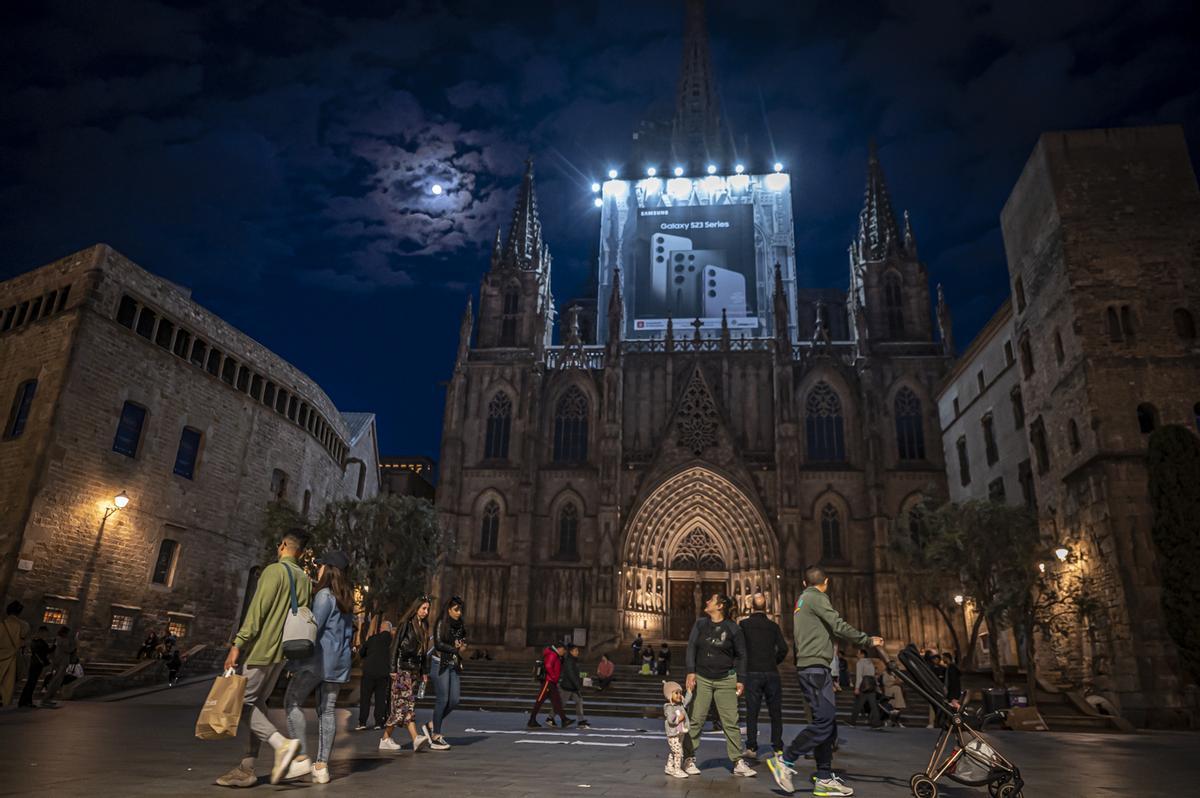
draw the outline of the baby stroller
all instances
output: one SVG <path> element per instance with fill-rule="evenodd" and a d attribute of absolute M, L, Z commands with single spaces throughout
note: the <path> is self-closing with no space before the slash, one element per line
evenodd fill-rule
<path fill-rule="evenodd" d="M 915 798 L 938 798 L 937 780 L 945 776 L 967 786 L 986 786 L 992 798 L 1022 798 L 1023 781 L 1017 767 L 999 754 L 986 738 L 969 725 L 965 713 L 966 701 L 960 696 L 959 706 L 955 707 L 948 699 L 944 686 L 914 646 L 910 644 L 897 655 L 902 668 L 878 651 L 887 666 L 887 670 L 926 699 L 938 714 L 942 729 L 924 772 L 913 774 L 910 780 L 910 788 Z M 992 719 L 992 715 L 980 718 L 980 725 Z M 946 751 L 952 740 L 953 748 L 947 757 Z"/>

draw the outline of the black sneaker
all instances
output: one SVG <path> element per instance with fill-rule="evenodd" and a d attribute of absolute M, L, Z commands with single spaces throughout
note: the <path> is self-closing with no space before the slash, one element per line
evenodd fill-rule
<path fill-rule="evenodd" d="M 541 724 L 540 724 L 535 720 L 532 719 L 527 722 L 527 728 L 541 728 Z"/>
<path fill-rule="evenodd" d="M 561 727 L 565 729 L 574 724 L 576 721 L 569 719 L 563 719 L 561 722 Z"/>
<path fill-rule="evenodd" d="M 587 720 L 581 720 L 578 724 L 577 728 L 582 729 L 590 729 L 591 727 Z"/>

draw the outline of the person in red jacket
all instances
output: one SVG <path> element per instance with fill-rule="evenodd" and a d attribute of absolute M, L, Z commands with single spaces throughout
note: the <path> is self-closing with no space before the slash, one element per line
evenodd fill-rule
<path fill-rule="evenodd" d="M 566 650 L 563 642 L 557 642 L 552 647 L 548 647 L 543 651 L 544 680 L 532 710 L 527 724 L 528 728 L 537 728 L 541 726 L 536 719 L 537 714 L 548 696 L 555 712 L 559 716 L 561 727 L 565 728 L 574 722 L 567 719 L 563 710 L 558 682 L 561 674 L 562 660 Z"/>

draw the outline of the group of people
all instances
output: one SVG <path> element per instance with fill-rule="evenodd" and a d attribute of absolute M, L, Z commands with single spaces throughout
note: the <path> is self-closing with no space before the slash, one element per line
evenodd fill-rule
<path fill-rule="evenodd" d="M 335 703 L 340 692 L 350 678 L 354 636 L 353 591 L 347 554 L 334 550 L 319 556 L 315 584 L 298 562 L 307 544 L 304 530 L 294 529 L 284 535 L 277 548 L 278 560 L 263 570 L 243 621 L 223 665 L 226 672 L 241 670 L 246 680 L 241 725 L 249 729 L 242 762 L 215 780 L 219 786 L 252 787 L 259 782 L 254 768 L 263 742 L 274 751 L 270 777 L 271 784 L 307 777 L 319 785 L 330 780 L 328 764 L 336 732 Z M 426 745 L 437 751 L 451 747 L 441 733 L 443 722 L 458 703 L 462 657 L 467 646 L 463 600 L 453 597 L 433 624 L 434 600 L 424 595 L 413 602 L 394 631 L 388 621 L 362 646 L 364 703 L 359 726 L 364 729 L 369 711 L 368 696 L 374 699 L 376 720 L 383 722 L 379 750 L 396 751 L 404 747 L 391 738 L 397 726 L 406 728 L 416 752 Z M 289 660 L 283 650 L 288 615 L 309 608 L 316 633 L 309 655 Z M 291 674 L 284 697 L 287 735 L 275 727 L 266 714 L 267 700 L 285 669 Z M 437 701 L 431 721 L 418 727 L 414 707 L 431 675 L 437 687 Z M 315 693 L 318 730 L 315 757 L 307 753 L 304 702 Z"/>
<path fill-rule="evenodd" d="M 665 676 L 670 674 L 671 658 L 671 652 L 667 642 L 662 642 L 656 655 L 653 647 L 644 644 L 641 634 L 639 633 L 632 644 L 633 656 L 633 664 L 641 667 L 638 672 L 642 675 L 654 675 Z"/>
<path fill-rule="evenodd" d="M 30 625 L 20 617 L 25 607 L 20 601 L 14 600 L 7 605 L 4 619 L 0 626 L 0 708 L 11 703 L 19 682 L 24 677 L 24 684 L 18 699 L 18 706 L 25 708 L 54 708 L 58 706 L 55 699 L 61 687 L 76 677 L 72 672 L 79 668 L 76 640 L 70 628 L 64 625 L 53 636 L 44 624 L 31 632 Z M 40 678 L 43 692 L 40 702 L 35 705 L 34 700 Z"/>
<path fill-rule="evenodd" d="M 185 659 L 177 645 L 177 637 L 168 629 L 163 630 L 161 635 L 155 630 L 150 630 L 147 635 L 137 653 L 137 659 L 161 659 L 168 669 L 168 684 L 174 686 L 177 681 Z"/>

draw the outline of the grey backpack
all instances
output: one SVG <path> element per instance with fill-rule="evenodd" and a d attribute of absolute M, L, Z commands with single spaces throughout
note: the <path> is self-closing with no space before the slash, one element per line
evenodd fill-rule
<path fill-rule="evenodd" d="M 299 607 L 293 568 L 289 565 L 283 564 L 288 576 L 290 605 L 286 613 L 282 636 L 282 652 L 285 658 L 291 660 L 303 660 L 311 657 L 314 652 L 317 633 L 317 625 L 310 607 Z"/>

